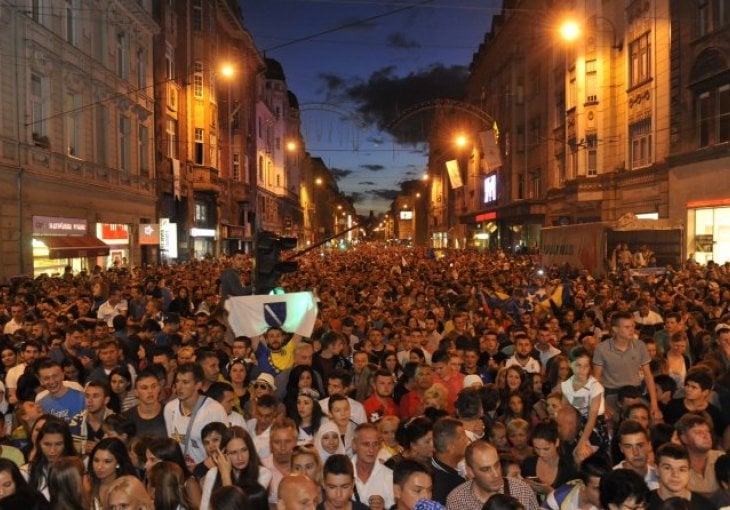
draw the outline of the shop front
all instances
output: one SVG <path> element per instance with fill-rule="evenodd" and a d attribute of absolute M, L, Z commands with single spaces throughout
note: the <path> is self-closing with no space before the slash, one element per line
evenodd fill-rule
<path fill-rule="evenodd" d="M 208 228 L 190 228 L 190 237 L 193 243 L 193 257 L 197 259 L 203 259 L 211 256 L 215 256 L 216 252 L 215 246 L 216 238 L 216 230 Z"/>
<path fill-rule="evenodd" d="M 105 268 L 116 268 L 129 266 L 130 262 L 130 226 L 125 224 L 97 223 L 96 228 L 96 236 L 109 246 L 109 254 L 104 265 Z"/>
<path fill-rule="evenodd" d="M 110 254 L 110 247 L 99 238 L 88 233 L 88 225 L 87 220 L 79 218 L 73 218 L 42 216 L 33 216 L 33 236 L 32 240 L 33 256 L 33 272 L 35 277 L 43 274 L 52 275 L 62 275 L 67 265 L 75 272 L 90 269 Z"/>
<path fill-rule="evenodd" d="M 694 253 L 694 258 L 698 263 L 705 264 L 711 260 L 719 264 L 730 262 L 730 199 L 725 199 L 698 201 L 687 203 L 687 235 L 689 243 L 689 253 Z"/>
<path fill-rule="evenodd" d="M 469 224 L 470 242 L 470 247 L 480 250 L 496 250 L 499 246 L 499 229 L 497 221 L 497 211 L 491 211 L 485 213 L 477 214 Z"/>

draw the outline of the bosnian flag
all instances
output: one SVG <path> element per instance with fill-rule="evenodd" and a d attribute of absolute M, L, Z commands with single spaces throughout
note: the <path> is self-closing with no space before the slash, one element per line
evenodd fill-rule
<path fill-rule="evenodd" d="M 289 333 L 296 333 L 303 337 L 311 337 L 318 311 L 316 302 L 312 292 L 297 292 L 292 293 L 273 295 L 254 295 L 230 297 L 226 300 L 225 307 L 229 314 L 228 320 L 235 336 L 245 336 L 252 337 L 264 334 L 270 327 L 277 327 Z"/>

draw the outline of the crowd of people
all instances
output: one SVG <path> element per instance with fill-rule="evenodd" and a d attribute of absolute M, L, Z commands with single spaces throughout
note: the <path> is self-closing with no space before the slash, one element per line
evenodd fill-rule
<path fill-rule="evenodd" d="M 730 323 L 730 264 L 700 266 L 690 259 L 681 267 L 631 272 L 629 263 L 604 276 L 564 267 L 541 267 L 536 256 L 391 247 L 364 243 L 349 250 L 317 251 L 300 257 L 299 270 L 282 279 L 287 291 L 313 291 L 319 305 L 315 328 L 307 338 L 273 327 L 260 337 L 236 336 L 228 324 L 226 298 L 250 291 L 250 259 L 244 254 L 166 266 L 111 269 L 16 280 L 0 286 L 0 414 L 0 509 L 132 510 L 326 509 L 571 510 L 706 509 L 730 507 Z"/>

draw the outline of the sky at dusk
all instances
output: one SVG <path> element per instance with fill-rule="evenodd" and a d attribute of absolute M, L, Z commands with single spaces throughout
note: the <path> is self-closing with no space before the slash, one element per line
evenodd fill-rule
<path fill-rule="evenodd" d="M 472 57 L 491 25 L 491 16 L 500 12 L 502 0 L 274 0 L 241 0 L 245 27 L 250 31 L 260 51 L 283 65 L 288 87 L 298 96 L 302 117 L 302 131 L 309 154 L 322 158 L 338 179 L 340 190 L 354 197 L 358 213 L 367 214 L 372 208 L 377 212 L 385 211 L 400 188 L 399 182 L 420 178 L 426 170 L 428 150 L 425 142 L 404 145 L 397 143 L 391 134 L 383 130 L 402 110 L 415 103 L 438 97 L 459 97 Z M 426 132 L 422 132 L 415 137 L 425 139 Z"/>

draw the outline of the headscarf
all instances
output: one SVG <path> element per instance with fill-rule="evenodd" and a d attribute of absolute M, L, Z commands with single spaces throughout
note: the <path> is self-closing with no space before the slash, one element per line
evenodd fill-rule
<path fill-rule="evenodd" d="M 338 427 L 333 421 L 327 421 L 321 425 L 315 436 L 315 445 L 323 464 L 331 454 L 325 450 L 321 443 L 322 437 L 328 433 L 333 432 L 337 435 L 338 441 L 338 446 L 336 454 L 345 454 L 345 448 L 342 441 Z"/>

